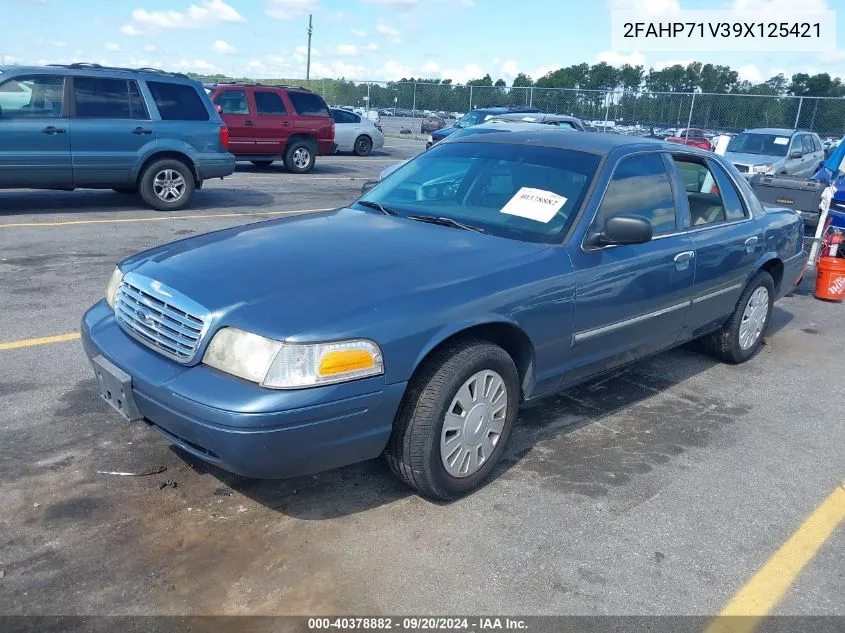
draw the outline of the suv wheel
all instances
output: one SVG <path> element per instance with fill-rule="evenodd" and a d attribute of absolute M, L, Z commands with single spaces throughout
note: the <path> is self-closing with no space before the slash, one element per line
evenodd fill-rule
<path fill-rule="evenodd" d="M 354 153 L 359 156 L 366 156 L 370 154 L 373 145 L 372 141 L 369 136 L 362 135 L 357 138 L 355 142 L 354 149 Z"/>
<path fill-rule="evenodd" d="M 264 168 L 268 167 L 272 165 L 274 161 L 272 160 L 252 160 L 254 161 L 250 161 L 254 166 Z"/>
<path fill-rule="evenodd" d="M 139 190 L 144 201 L 150 206 L 158 210 L 171 211 L 180 209 L 187 205 L 191 198 L 195 189 L 194 177 L 187 165 L 176 159 L 163 159 L 154 162 L 147 167 L 141 176 L 139 184 Z"/>
<path fill-rule="evenodd" d="M 295 141 L 288 146 L 284 155 L 284 163 L 287 169 L 293 173 L 306 173 L 311 171 L 315 162 L 315 152 L 312 144 L 305 141 Z"/>

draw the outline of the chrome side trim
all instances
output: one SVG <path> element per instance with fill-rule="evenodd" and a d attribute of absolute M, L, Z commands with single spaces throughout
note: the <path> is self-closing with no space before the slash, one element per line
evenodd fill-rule
<path fill-rule="evenodd" d="M 682 309 L 691 305 L 691 301 L 688 300 L 681 303 L 666 307 L 662 309 L 635 317 L 626 320 L 600 327 L 575 333 L 573 336 L 573 342 L 576 343 L 632 325 L 675 311 Z"/>
<path fill-rule="evenodd" d="M 738 290 L 742 287 L 742 283 L 738 283 L 728 287 L 703 295 L 696 297 L 692 299 L 692 304 L 699 303 L 710 299 L 723 294 Z"/>

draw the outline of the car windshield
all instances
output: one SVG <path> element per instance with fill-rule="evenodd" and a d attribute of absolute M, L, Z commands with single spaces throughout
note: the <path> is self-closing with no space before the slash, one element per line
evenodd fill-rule
<path fill-rule="evenodd" d="M 480 112 L 474 111 L 467 114 L 457 122 L 456 126 L 461 128 L 465 128 L 473 126 L 478 124 L 484 121 L 486 115 Z"/>
<path fill-rule="evenodd" d="M 727 152 L 754 154 L 768 156 L 786 156 L 790 138 L 786 136 L 772 134 L 750 133 L 741 133 L 728 144 Z"/>
<path fill-rule="evenodd" d="M 366 193 L 360 200 L 376 203 L 401 216 L 425 216 L 455 220 L 498 236 L 534 242 L 557 242 L 581 205 L 600 161 L 597 155 L 573 150 L 499 143 L 460 142 L 438 145 L 420 155 Z"/>

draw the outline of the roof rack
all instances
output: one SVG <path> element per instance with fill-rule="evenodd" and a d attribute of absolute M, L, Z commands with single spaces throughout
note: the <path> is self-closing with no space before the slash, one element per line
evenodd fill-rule
<path fill-rule="evenodd" d="M 225 82 L 222 81 L 218 82 L 211 82 L 204 84 L 209 87 L 214 86 L 234 86 L 257 87 L 277 88 L 284 89 L 301 90 L 311 92 L 311 90 L 302 86 L 294 86 L 283 84 L 266 84 L 258 82 L 246 81 L 227 81 Z"/>
<path fill-rule="evenodd" d="M 70 64 L 48 64 L 48 66 L 55 67 L 59 67 L 71 69 L 90 70 L 122 71 L 127 72 L 142 72 L 186 79 L 190 79 L 187 74 L 182 73 L 165 71 L 161 69 L 145 67 L 139 68 L 118 67 L 110 66 L 105 66 L 95 63 L 85 63 L 79 62 Z"/>

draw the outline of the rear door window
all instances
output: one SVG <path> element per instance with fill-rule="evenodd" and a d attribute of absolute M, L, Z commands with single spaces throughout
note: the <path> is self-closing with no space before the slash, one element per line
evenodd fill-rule
<path fill-rule="evenodd" d="M 166 82 L 147 81 L 147 85 L 152 95 L 162 120 L 199 121 L 208 121 L 210 116 L 202 99 L 192 85 Z"/>
<path fill-rule="evenodd" d="M 0 118 L 57 118 L 62 116 L 62 112 L 64 89 L 64 78 L 59 75 L 40 75 L 22 76 L 0 83 Z"/>
<path fill-rule="evenodd" d="M 268 116 L 286 116 L 288 113 L 282 99 L 278 93 L 270 91 L 266 91 L 254 90 L 254 97 L 258 114 Z"/>
<path fill-rule="evenodd" d="M 130 80 L 78 76 L 73 78 L 74 116 L 78 118 L 109 119 L 144 120 L 149 118 L 147 111 L 136 81 Z"/>
<path fill-rule="evenodd" d="M 297 113 L 302 116 L 330 116 L 328 108 L 323 100 L 318 96 L 312 93 L 293 91 L 288 91 L 288 97 Z"/>
<path fill-rule="evenodd" d="M 814 149 L 817 153 L 818 152 L 822 151 L 822 147 L 819 139 L 816 135 L 812 135 L 811 137 L 813 141 Z"/>
<path fill-rule="evenodd" d="M 809 154 L 815 151 L 811 136 L 810 135 L 802 135 L 803 151 L 805 154 Z"/>
<path fill-rule="evenodd" d="M 226 90 L 219 93 L 213 100 L 216 105 L 220 106 L 221 109 L 220 114 L 237 115 L 250 115 L 246 91 L 241 89 L 235 90 Z"/>

